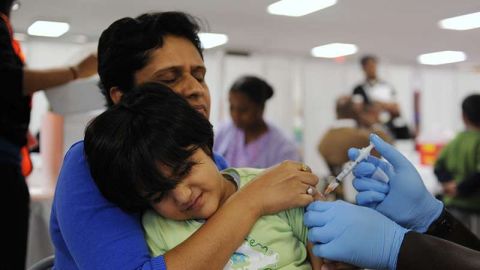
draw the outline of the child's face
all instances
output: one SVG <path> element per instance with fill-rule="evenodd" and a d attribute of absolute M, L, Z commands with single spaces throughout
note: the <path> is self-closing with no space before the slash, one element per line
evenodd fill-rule
<path fill-rule="evenodd" d="M 235 190 L 233 184 L 228 181 L 221 175 L 212 159 L 201 149 L 197 149 L 190 159 L 197 163 L 192 168 L 189 174 L 183 178 L 179 184 L 172 190 L 163 195 L 160 201 L 151 203 L 152 207 L 157 213 L 166 218 L 176 220 L 199 219 L 208 219 L 219 207 Z"/>

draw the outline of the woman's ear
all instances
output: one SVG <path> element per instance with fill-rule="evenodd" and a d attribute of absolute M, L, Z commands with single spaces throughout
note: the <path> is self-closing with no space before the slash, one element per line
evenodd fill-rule
<path fill-rule="evenodd" d="M 118 104 L 120 101 L 123 95 L 123 92 L 117 87 L 111 87 L 109 91 L 110 98 L 111 98 L 114 104 Z"/>

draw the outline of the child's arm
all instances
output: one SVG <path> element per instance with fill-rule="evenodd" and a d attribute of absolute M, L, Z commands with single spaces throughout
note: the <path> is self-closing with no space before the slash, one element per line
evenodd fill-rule
<path fill-rule="evenodd" d="M 473 195 L 480 191 L 480 172 L 476 172 L 474 173 L 469 175 L 465 177 L 461 183 L 457 186 L 457 191 L 459 196 L 463 196 L 464 197 Z"/>
<path fill-rule="evenodd" d="M 179 245 L 165 253 L 165 261 L 169 270 L 180 269 L 222 269 L 228 261 L 231 255 L 242 243 L 259 217 L 295 207 L 302 207 L 313 201 L 310 195 L 296 193 L 291 191 L 303 185 L 316 185 L 318 178 L 308 172 L 299 171 L 299 163 L 289 162 L 284 162 L 267 170 L 230 197 L 222 207 L 198 230 L 190 237 Z"/>
<path fill-rule="evenodd" d="M 308 242 L 307 245 L 308 256 L 312 267 L 312 270 L 321 270 L 321 268 L 323 264 L 323 259 L 315 256 L 312 251 L 313 245 L 311 242 Z"/>

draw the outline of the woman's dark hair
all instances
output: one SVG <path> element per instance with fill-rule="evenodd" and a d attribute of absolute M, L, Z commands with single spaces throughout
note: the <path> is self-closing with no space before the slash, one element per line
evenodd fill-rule
<path fill-rule="evenodd" d="M 140 212 L 148 208 L 150 202 L 159 200 L 161 195 L 175 188 L 181 179 L 186 176 L 195 164 L 190 158 L 196 149 L 202 149 L 213 159 L 212 149 L 213 145 L 213 132 L 211 124 L 205 117 L 195 110 L 181 97 L 166 86 L 156 83 L 146 83 L 133 89 L 123 97 L 119 104 L 113 106 L 93 120 L 86 128 L 84 145 L 85 151 L 91 174 L 95 182 L 103 196 L 127 212 Z"/>
<path fill-rule="evenodd" d="M 257 77 L 253 76 L 243 76 L 236 80 L 230 89 L 230 92 L 240 92 L 246 95 L 250 99 L 257 104 L 264 107 L 266 101 L 272 97 L 274 93 L 273 88 L 265 81 Z"/>
<path fill-rule="evenodd" d="M 202 58 L 203 56 L 201 44 L 198 34 L 200 27 L 195 18 L 188 14 L 180 12 L 160 12 L 158 13 L 150 13 L 141 15 L 135 18 L 126 17 L 118 20 L 111 24 L 100 36 L 98 47 L 98 71 L 100 78 L 100 88 L 107 101 L 107 106 L 112 106 L 113 102 L 108 91 L 113 87 L 118 87 L 121 91 L 125 93 L 134 87 L 134 73 L 146 66 L 152 51 L 163 46 L 165 36 L 172 35 L 185 38 L 190 41 L 196 47 Z"/>
<path fill-rule="evenodd" d="M 466 97 L 462 103 L 462 111 L 464 116 L 473 124 L 478 127 L 480 127 L 480 94 L 473 94 L 467 97 Z"/>
<path fill-rule="evenodd" d="M 9 15 L 12 8 L 13 4 L 15 0 L 0 0 L 0 12 L 6 15 Z"/>

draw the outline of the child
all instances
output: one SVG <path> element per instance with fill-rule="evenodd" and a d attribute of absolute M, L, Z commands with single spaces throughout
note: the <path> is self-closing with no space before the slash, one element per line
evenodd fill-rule
<path fill-rule="evenodd" d="M 149 83 L 138 87 L 122 98 L 121 102 L 105 112 L 92 121 L 87 128 L 85 138 L 85 151 L 92 175 L 101 191 L 106 198 L 117 203 L 121 208 L 131 211 L 146 211 L 143 217 L 143 224 L 148 245 L 153 256 L 163 254 L 181 243 L 191 235 L 234 193 L 262 171 L 257 169 L 230 169 L 220 172 L 216 168 L 212 155 L 213 133 L 211 124 L 182 98 L 164 85 Z M 252 229 L 244 243 L 231 257 L 225 268 L 230 269 L 313 269 L 307 259 L 307 229 L 303 224 L 303 209 L 297 208 L 260 218 Z M 320 259 L 310 256 L 314 269 L 320 269 L 322 263 Z M 305 193 L 309 186 L 305 186 L 291 192 Z"/>
<path fill-rule="evenodd" d="M 463 120 L 467 129 L 461 132 L 450 142 L 444 148 L 440 154 L 435 166 L 435 172 L 444 189 L 444 202 L 451 212 L 479 237 L 480 235 L 480 132 L 480 94 L 473 94 L 464 99 L 462 106 Z"/>

